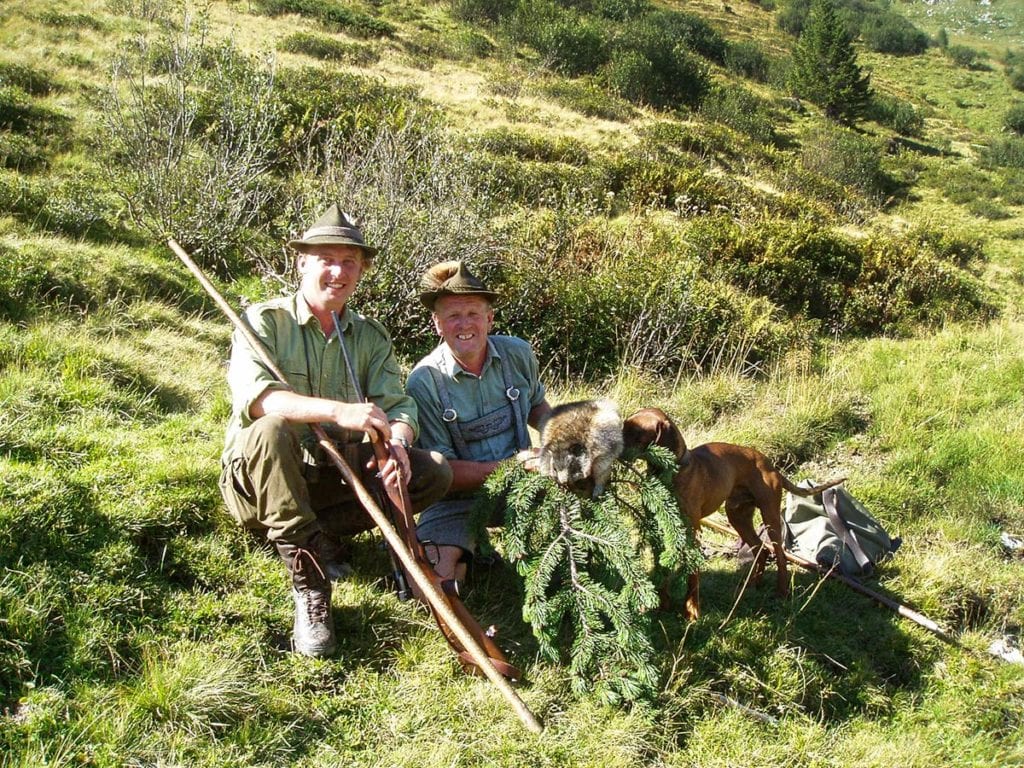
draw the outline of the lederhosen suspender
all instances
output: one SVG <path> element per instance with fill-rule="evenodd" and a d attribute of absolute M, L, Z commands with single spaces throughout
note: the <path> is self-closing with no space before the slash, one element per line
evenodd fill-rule
<path fill-rule="evenodd" d="M 511 366 L 503 359 L 501 366 L 506 397 L 510 408 L 493 412 L 474 420 L 460 423 L 452 402 L 445 375 L 432 366 L 426 366 L 435 383 L 443 410 L 442 417 L 450 433 L 457 457 L 461 459 L 471 459 L 467 444 L 505 433 L 510 425 L 514 426 L 517 449 L 522 450 L 528 448 L 530 444 L 523 413 L 517 402 L 522 393 L 513 384 L 511 377 Z M 496 354 L 493 339 L 488 339 L 489 353 Z"/>

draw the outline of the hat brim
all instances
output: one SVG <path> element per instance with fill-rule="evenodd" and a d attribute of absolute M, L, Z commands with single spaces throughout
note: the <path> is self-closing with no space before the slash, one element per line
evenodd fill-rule
<path fill-rule="evenodd" d="M 477 296 L 485 299 L 492 305 L 497 303 L 501 295 L 493 291 L 485 290 L 464 290 L 460 291 L 444 290 L 421 292 L 418 295 L 420 300 L 428 309 L 433 310 L 436 302 L 440 298 L 448 296 Z"/>
<path fill-rule="evenodd" d="M 371 258 L 378 253 L 378 249 L 352 239 L 333 235 L 319 235 L 299 240 L 291 240 L 287 242 L 287 246 L 299 252 L 306 252 L 309 248 L 321 245 L 352 245 L 361 249 L 367 257 Z"/>

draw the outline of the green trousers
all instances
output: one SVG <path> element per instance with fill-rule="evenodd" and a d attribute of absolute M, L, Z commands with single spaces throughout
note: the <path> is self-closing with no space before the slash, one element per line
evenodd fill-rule
<path fill-rule="evenodd" d="M 300 544 L 318 529 L 334 536 L 346 536 L 372 529 L 375 524 L 333 464 L 314 463 L 302 448 L 292 425 L 280 416 L 265 414 L 241 433 L 233 453 L 221 469 L 220 490 L 229 512 L 242 526 L 264 532 L 270 541 Z M 452 480 L 451 468 L 441 453 L 409 449 L 410 475 L 407 488 L 415 514 L 444 496 Z M 374 488 L 376 469 L 368 470 L 366 465 L 373 457 L 372 444 L 365 442 L 344 446 L 343 455 L 353 470 L 360 474 L 368 488 Z"/>

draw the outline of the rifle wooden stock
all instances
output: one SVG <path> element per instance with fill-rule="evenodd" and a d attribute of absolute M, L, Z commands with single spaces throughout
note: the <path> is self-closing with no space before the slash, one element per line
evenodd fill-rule
<path fill-rule="evenodd" d="M 497 669 L 483 648 L 452 608 L 448 600 L 439 587 L 439 580 L 431 568 L 429 575 L 375 501 L 359 477 L 348 465 L 320 424 L 310 424 L 311 428 L 319 443 L 350 487 L 427 601 L 429 606 L 445 623 L 470 655 L 474 663 L 499 690 L 528 729 L 535 733 L 543 732 L 543 726 L 528 708 L 506 679 Z M 248 325 L 223 298 L 201 270 L 174 239 L 166 241 L 171 249 L 191 272 L 260 358 L 275 378 L 287 385 L 287 380 Z M 378 438 L 373 446 L 378 462 L 390 459 L 388 448 Z M 398 505 L 409 504 L 403 480 L 393 502 Z"/>

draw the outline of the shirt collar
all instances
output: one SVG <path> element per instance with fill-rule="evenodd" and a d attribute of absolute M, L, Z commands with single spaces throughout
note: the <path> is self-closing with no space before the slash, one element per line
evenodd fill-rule
<path fill-rule="evenodd" d="M 319 329 L 319 322 L 313 313 L 307 301 L 300 290 L 295 293 L 295 314 L 297 321 L 300 326 L 304 326 L 313 323 Z M 347 303 L 339 317 L 339 323 L 343 332 L 347 331 L 351 321 L 350 310 Z"/>
<path fill-rule="evenodd" d="M 453 378 L 461 374 L 477 376 L 464 369 L 456 359 L 447 345 L 443 341 L 440 346 L 442 356 Z M 480 376 L 481 379 L 494 359 L 500 360 L 501 356 L 496 347 L 490 338 L 488 338 L 488 345 L 487 354 Z"/>

